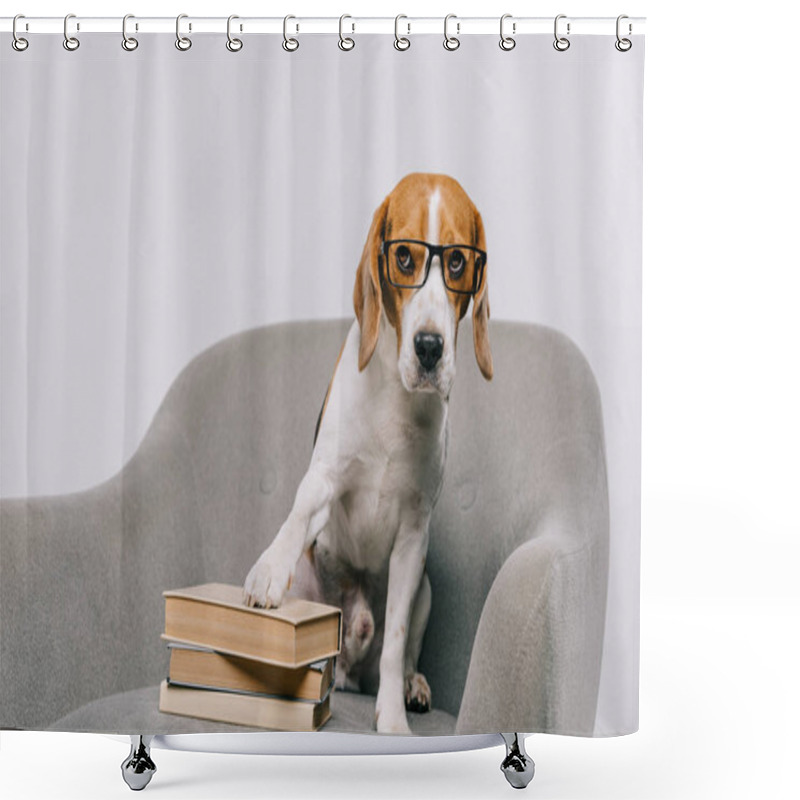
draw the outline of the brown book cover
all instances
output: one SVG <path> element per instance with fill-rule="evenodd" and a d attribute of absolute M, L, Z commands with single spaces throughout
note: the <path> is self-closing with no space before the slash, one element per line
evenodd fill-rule
<path fill-rule="evenodd" d="M 339 654 L 341 646 L 342 616 L 339 608 L 296 598 L 287 599 L 279 608 L 264 609 L 248 607 L 242 602 L 242 586 L 210 583 L 178 590 L 165 591 L 165 626 L 164 639 L 206 647 L 230 655 L 259 660 L 282 667 L 296 668 Z"/>
<path fill-rule="evenodd" d="M 254 694 L 177 686 L 163 680 L 160 689 L 159 708 L 161 712 L 259 728 L 290 731 L 315 731 L 325 724 L 330 717 L 330 691 L 321 702 L 286 699 Z"/>
<path fill-rule="evenodd" d="M 334 658 L 328 659 L 295 669 L 280 667 L 260 661 L 222 654 L 207 648 L 169 642 L 170 660 L 168 680 L 172 684 L 190 685 L 194 687 L 244 691 L 290 698 L 297 698 L 319 702 L 324 698 L 333 679 Z"/>

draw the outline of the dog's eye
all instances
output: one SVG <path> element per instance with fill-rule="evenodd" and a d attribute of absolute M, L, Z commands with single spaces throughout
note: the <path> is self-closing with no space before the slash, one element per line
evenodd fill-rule
<path fill-rule="evenodd" d="M 458 250 L 454 250 L 449 257 L 448 268 L 452 277 L 459 277 L 465 269 L 465 259 L 463 253 Z"/>
<path fill-rule="evenodd" d="M 414 262 L 410 250 L 404 244 L 397 248 L 396 259 L 398 267 L 405 273 L 411 273 L 414 269 Z"/>

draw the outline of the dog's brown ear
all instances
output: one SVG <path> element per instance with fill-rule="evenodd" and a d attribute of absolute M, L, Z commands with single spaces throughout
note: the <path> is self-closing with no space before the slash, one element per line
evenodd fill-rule
<path fill-rule="evenodd" d="M 488 322 L 490 314 L 488 293 L 487 270 L 487 265 L 484 263 L 479 288 L 473 298 L 473 310 L 472 315 L 474 344 L 476 359 L 481 372 L 486 380 L 491 380 L 493 373 L 493 364 L 488 335 Z M 486 248 L 485 234 L 480 213 L 475 209 L 475 227 L 477 247 L 485 252 Z"/>
<path fill-rule="evenodd" d="M 382 307 L 382 301 L 378 258 L 389 205 L 388 195 L 374 215 L 356 275 L 353 297 L 355 313 L 360 326 L 359 372 L 366 367 L 377 345 Z"/>

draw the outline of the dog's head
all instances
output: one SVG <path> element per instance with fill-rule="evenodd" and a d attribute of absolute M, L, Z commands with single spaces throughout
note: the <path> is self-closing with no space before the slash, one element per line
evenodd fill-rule
<path fill-rule="evenodd" d="M 493 370 L 488 334 L 489 305 L 487 283 L 485 234 L 480 214 L 457 181 L 444 175 L 414 173 L 405 177 L 385 199 L 374 215 L 357 273 L 354 291 L 354 305 L 360 328 L 359 370 L 364 370 L 376 349 L 383 316 L 397 336 L 397 363 L 402 383 L 408 391 L 436 391 L 448 397 L 455 374 L 455 351 L 458 325 L 472 300 L 474 349 L 479 368 L 486 379 L 491 379 Z"/>

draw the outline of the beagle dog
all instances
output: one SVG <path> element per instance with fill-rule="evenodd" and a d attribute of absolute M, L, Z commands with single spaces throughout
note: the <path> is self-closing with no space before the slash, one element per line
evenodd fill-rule
<path fill-rule="evenodd" d="M 441 489 L 447 444 L 448 399 L 455 376 L 455 355 L 458 325 L 472 302 L 474 348 L 478 367 L 488 381 L 493 371 L 488 335 L 489 309 L 484 228 L 479 212 L 457 181 L 444 175 L 414 173 L 403 178 L 375 211 L 358 269 L 353 294 L 356 318 L 345 340 L 322 407 L 310 466 L 299 486 L 291 512 L 273 541 L 252 567 L 244 582 L 243 601 L 249 606 L 279 607 L 288 593 L 344 606 L 345 643 L 336 671 L 365 667 L 378 680 L 375 719 L 378 733 L 410 733 L 405 709 L 428 710 L 431 689 L 416 669 L 430 609 L 431 589 L 425 569 L 431 515 Z M 337 675 L 337 686 L 366 684 L 367 674 Z"/>

